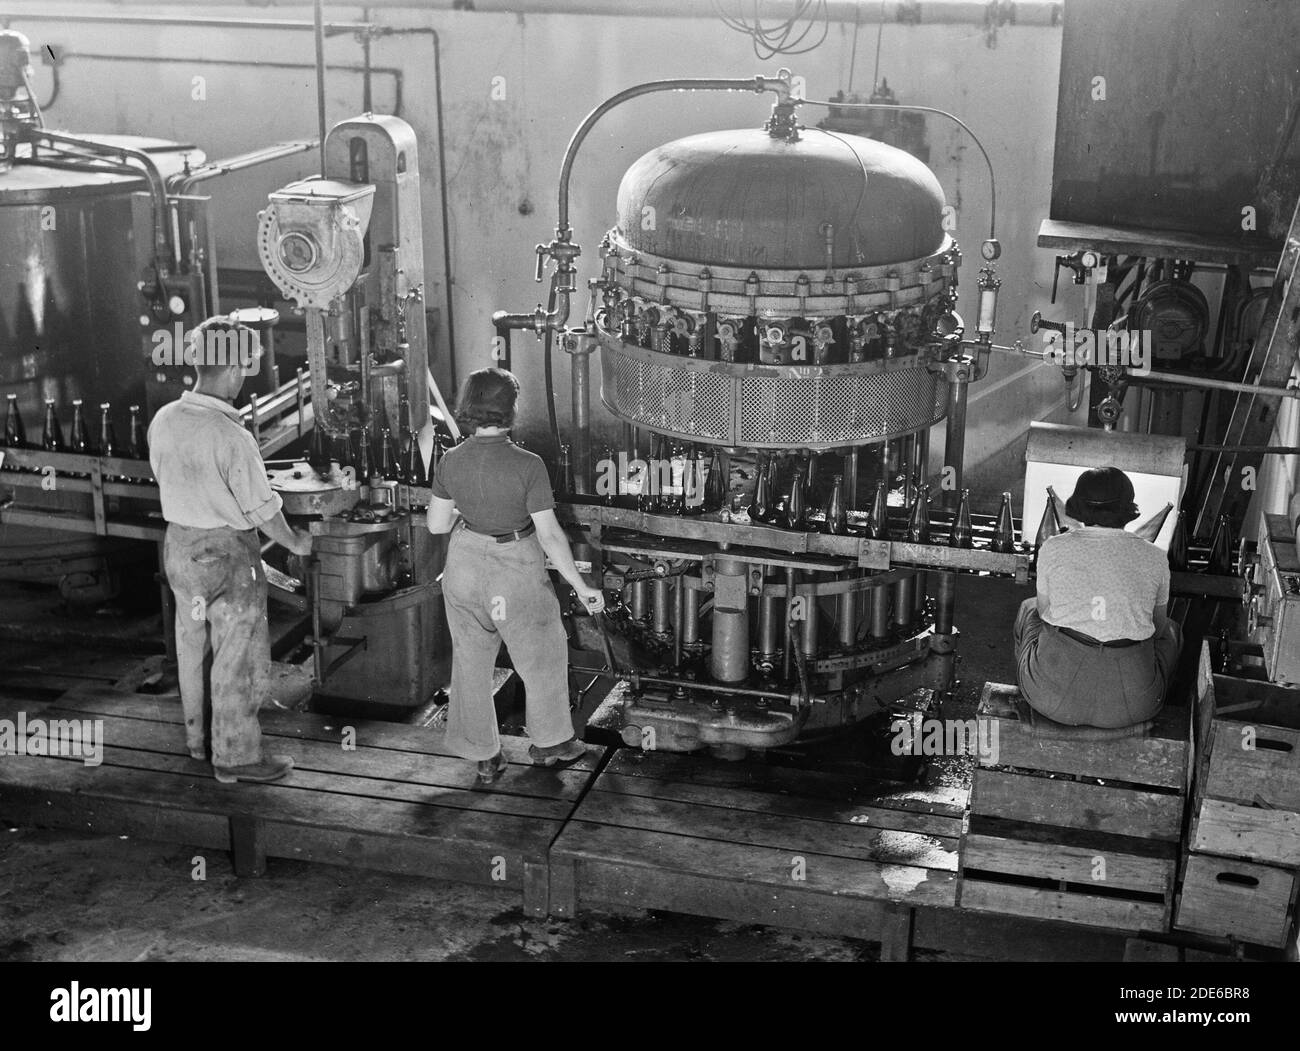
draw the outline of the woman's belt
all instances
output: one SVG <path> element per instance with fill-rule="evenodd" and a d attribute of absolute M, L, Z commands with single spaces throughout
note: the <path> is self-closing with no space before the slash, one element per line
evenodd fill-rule
<path fill-rule="evenodd" d="M 1086 645 L 1103 648 L 1124 648 L 1139 645 L 1146 640 L 1120 639 L 1104 641 L 1096 639 L 1084 633 L 1066 627 L 1048 624 L 1053 628 L 1070 638 Z"/>
<path fill-rule="evenodd" d="M 526 538 L 537 532 L 535 523 L 530 523 L 522 529 L 503 534 L 496 534 L 474 528 L 468 522 L 464 522 L 464 527 L 468 530 L 477 534 L 492 537 L 497 543 L 502 544 Z"/>

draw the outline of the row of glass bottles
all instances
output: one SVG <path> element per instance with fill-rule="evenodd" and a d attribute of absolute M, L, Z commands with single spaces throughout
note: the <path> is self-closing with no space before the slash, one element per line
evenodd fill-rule
<path fill-rule="evenodd" d="M 3 447 L 19 449 L 41 448 L 47 451 L 142 460 L 147 460 L 149 455 L 145 427 L 138 404 L 129 406 L 128 440 L 125 447 L 119 447 L 113 422 L 111 404 L 107 402 L 100 404 L 100 421 L 98 441 L 94 440 L 86 424 L 82 398 L 72 400 L 73 418 L 70 439 L 66 440 L 59 420 L 55 399 L 45 399 L 45 415 L 40 446 L 28 442 L 26 429 L 19 410 L 17 394 L 8 394 L 3 440 Z"/>

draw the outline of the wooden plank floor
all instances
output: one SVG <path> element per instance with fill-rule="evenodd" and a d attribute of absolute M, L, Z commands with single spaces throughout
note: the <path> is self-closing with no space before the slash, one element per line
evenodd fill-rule
<path fill-rule="evenodd" d="M 550 851 L 552 914 L 566 916 L 586 904 L 613 903 L 783 926 L 882 941 L 887 955 L 910 940 L 911 906 L 955 906 L 958 851 L 966 793 L 960 790 L 865 783 L 841 776 L 752 763 L 722 763 L 707 757 L 621 750 L 609 761 Z"/>
<path fill-rule="evenodd" d="M 46 719 L 89 719 L 102 721 L 103 765 L 91 766 L 74 757 L 8 756 L 0 765 L 0 816 L 18 822 L 180 842 L 203 848 L 233 851 L 240 874 L 259 874 L 268 855 L 477 883 L 522 892 L 527 910 L 542 916 L 547 911 L 548 849 L 606 755 L 606 749 L 590 746 L 587 757 L 566 770 L 546 770 L 528 761 L 526 738 L 502 739 L 511 766 L 493 786 L 477 786 L 475 764 L 446 753 L 442 730 L 269 709 L 260 713 L 267 753 L 290 755 L 296 766 L 285 780 L 265 785 L 216 783 L 209 765 L 190 758 L 185 748 L 180 704 L 177 695 L 143 695 L 99 687 L 81 687 L 41 706 L 8 700 L 4 706 Z"/>

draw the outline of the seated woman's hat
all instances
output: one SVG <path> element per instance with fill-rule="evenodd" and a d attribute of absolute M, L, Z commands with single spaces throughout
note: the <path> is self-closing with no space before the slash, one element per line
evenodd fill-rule
<path fill-rule="evenodd" d="M 1073 493 L 1066 504 L 1066 513 L 1080 522 L 1090 519 L 1094 513 L 1129 515 L 1129 521 L 1139 513 L 1134 499 L 1135 493 L 1132 482 L 1122 470 L 1112 466 L 1087 469 L 1077 479 Z"/>

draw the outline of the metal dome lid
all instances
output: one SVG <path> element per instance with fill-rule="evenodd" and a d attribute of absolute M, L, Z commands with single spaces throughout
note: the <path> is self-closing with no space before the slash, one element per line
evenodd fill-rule
<path fill-rule="evenodd" d="M 804 128 L 793 142 L 759 129 L 740 129 L 692 135 L 657 147 L 640 158 L 626 171 L 617 193 L 618 223 L 623 241 L 632 249 L 684 262 L 747 268 L 853 268 L 905 262 L 936 253 L 946 242 L 941 220 L 945 197 L 934 172 L 912 155 L 883 143 L 858 136 Z"/>

